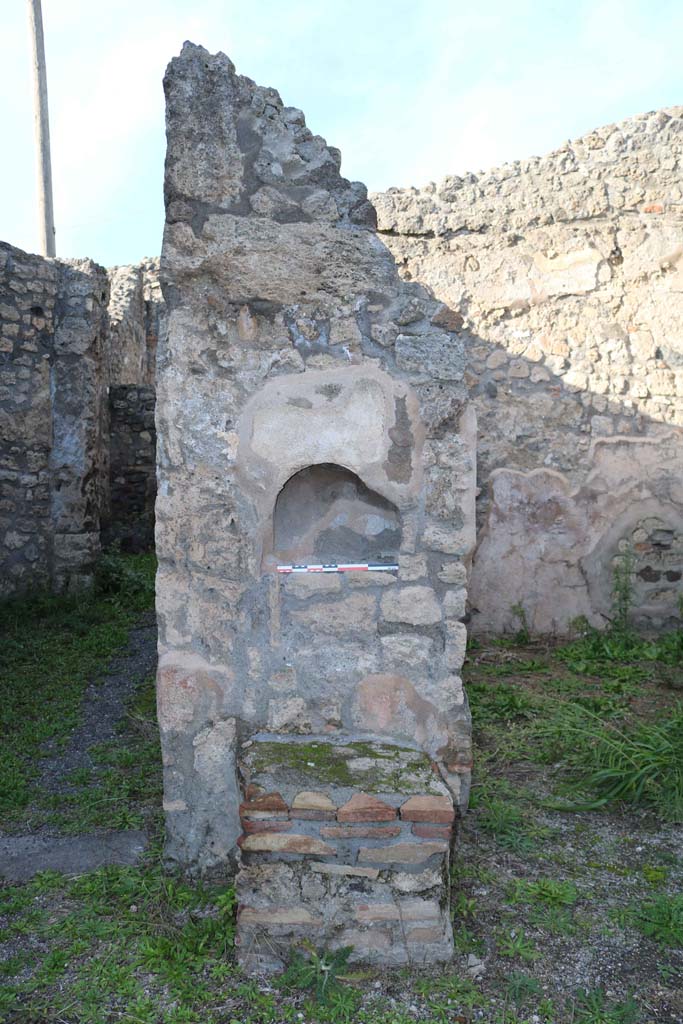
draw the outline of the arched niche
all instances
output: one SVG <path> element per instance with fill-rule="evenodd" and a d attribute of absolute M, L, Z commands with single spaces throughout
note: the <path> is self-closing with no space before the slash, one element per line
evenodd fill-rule
<path fill-rule="evenodd" d="M 336 464 L 324 463 L 309 466 L 292 475 L 277 495 L 273 515 L 273 547 L 270 562 L 284 563 L 321 562 L 325 563 L 362 562 L 392 562 L 397 560 L 401 542 L 401 515 L 394 504 L 364 484 L 360 477 L 348 469 Z"/>

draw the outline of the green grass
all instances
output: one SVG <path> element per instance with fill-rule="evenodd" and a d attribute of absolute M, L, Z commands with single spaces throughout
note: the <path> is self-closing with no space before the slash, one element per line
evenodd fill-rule
<path fill-rule="evenodd" d="M 480 763 L 495 764 L 502 750 L 506 760 L 526 761 L 535 765 L 554 765 L 560 792 L 571 797 L 571 802 L 553 806 L 586 810 L 629 803 L 651 808 L 663 821 L 683 822 L 683 705 L 670 699 L 671 680 L 678 674 L 683 682 L 683 629 L 652 639 L 623 628 L 600 633 L 583 625 L 581 637 L 552 651 L 529 659 L 513 657 L 508 643 L 505 654 L 495 658 L 473 652 L 473 661 L 480 660 L 468 686 Z M 503 843 L 514 842 L 514 826 L 525 819 L 518 806 L 494 804 L 488 809 L 484 827 L 499 834 Z"/>
<path fill-rule="evenodd" d="M 652 807 L 662 819 L 678 823 L 683 822 L 683 704 L 677 703 L 662 721 L 616 723 L 575 704 L 567 708 L 558 708 L 553 718 L 541 727 L 541 733 L 555 741 L 554 748 L 561 758 L 565 769 L 572 776 L 566 790 L 583 796 L 574 805 L 568 804 L 566 809 L 595 809 L 621 801 Z M 561 742 L 559 750 L 556 741 L 560 736 Z"/>
<path fill-rule="evenodd" d="M 89 753 L 93 768 L 79 769 L 68 778 L 69 790 L 52 795 L 37 795 L 38 809 L 34 810 L 34 821 L 41 813 L 46 824 L 58 827 L 65 834 L 76 834 L 99 828 L 129 829 L 141 828 L 159 818 L 162 795 L 161 755 L 158 726 L 156 718 L 155 679 L 151 675 L 143 683 L 126 708 L 124 717 L 118 726 L 118 740 L 90 747 Z"/>
<path fill-rule="evenodd" d="M 172 1003 L 181 1004 L 192 1013 L 187 1020 L 212 1020 L 202 1009 L 211 991 L 210 974 L 230 956 L 234 940 L 234 892 L 232 887 L 190 886 L 164 874 L 158 863 L 142 868 L 109 867 L 70 881 L 54 874 L 39 875 L 26 886 L 0 889 L 0 913 L 7 921 L 5 931 L 12 935 L 26 935 L 25 909 L 32 906 L 30 934 L 44 951 L 31 957 L 33 969 L 28 979 L 4 984 L 0 1002 L 0 1021 L 13 1019 L 5 1015 L 26 1009 L 25 1020 L 58 1020 L 68 1011 L 71 1019 L 98 1024 L 112 1020 L 112 1006 L 126 1005 L 124 1020 L 139 1018 L 154 1024 L 159 1020 L 159 1000 L 164 998 L 170 1009 L 164 1020 L 174 1020 Z"/>
<path fill-rule="evenodd" d="M 21 819 L 22 813 L 37 797 L 38 760 L 49 748 L 58 749 L 66 744 L 71 733 L 78 725 L 81 699 L 89 680 L 101 673 L 116 650 L 126 642 L 128 631 L 143 610 L 153 607 L 155 560 L 153 555 L 126 556 L 108 555 L 103 558 L 96 585 L 92 593 L 78 596 L 56 596 L 41 594 L 21 600 L 5 601 L 0 606 L 0 734 L 4 737 L 0 752 L 0 812 L 6 825 Z"/>
<path fill-rule="evenodd" d="M 682 663 L 679 633 L 655 640 L 588 632 L 560 650 L 532 642 L 520 649 L 516 640 L 470 644 L 469 687 L 477 746 L 472 812 L 464 822 L 453 868 L 456 959 L 451 969 L 372 973 L 348 968 L 343 955 L 313 945 L 293 959 L 285 976 L 266 985 L 241 976 L 234 955 L 234 892 L 231 885 L 192 885 L 164 872 L 155 839 L 145 862 L 137 868 L 109 868 L 71 880 L 47 872 L 24 886 L 0 886 L 0 944 L 10 952 L 0 969 L 0 1021 L 15 1024 L 62 1020 L 75 1024 L 268 1024 L 315 1022 L 322 1024 L 472 1024 L 629 1024 L 659 1018 L 662 983 L 674 989 L 680 972 L 683 914 L 680 892 L 681 859 L 666 849 L 667 838 L 639 853 L 644 831 L 617 815 L 631 805 L 647 810 L 647 829 L 655 831 L 670 817 L 671 787 L 666 772 L 672 761 L 658 730 L 675 746 L 678 712 L 668 684 Z M 149 825 L 160 802 L 160 767 L 152 679 L 143 682 L 127 708 L 116 740 L 91 750 L 92 767 L 72 773 L 68 792 L 47 800 L 36 789 L 33 763 L 45 743 L 65 744 L 78 720 L 78 708 L 87 681 L 102 671 L 140 612 L 150 606 L 153 561 L 113 556 L 103 561 L 96 592 L 85 600 L 42 597 L 0 608 L 0 620 L 9 642 L 0 653 L 13 681 L 3 683 L 2 725 L 18 731 L 6 761 L 15 775 L 5 774 L 5 812 L 19 822 L 26 810 L 71 832 L 107 825 Z M 658 963 L 652 977 L 634 976 L 633 986 L 646 1011 L 625 995 L 563 989 L 564 957 L 600 942 L 607 928 L 613 936 L 621 927 L 637 931 L 644 963 Z M 626 749 L 661 746 L 664 769 L 631 793 L 628 785 L 606 801 L 608 780 L 590 779 L 603 766 L 601 744 L 616 740 Z M 595 811 L 584 817 L 547 809 L 548 794 L 571 788 Z M 597 820 L 626 823 L 629 844 L 600 841 Z M 485 974 L 476 980 L 464 974 L 469 953 L 485 960 Z M 622 785 L 632 762 L 609 765 Z"/>

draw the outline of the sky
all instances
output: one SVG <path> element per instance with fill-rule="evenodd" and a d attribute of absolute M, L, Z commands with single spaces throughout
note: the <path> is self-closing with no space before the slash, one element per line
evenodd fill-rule
<path fill-rule="evenodd" d="M 165 66 L 186 39 L 229 54 L 241 74 L 277 88 L 286 104 L 304 109 L 309 128 L 343 151 L 342 173 L 374 190 L 415 185 L 547 152 L 595 128 L 641 112 L 683 103 L 683 2 L 676 0 L 352 0 L 43 0 L 58 257 L 90 257 L 105 265 L 131 263 L 160 251 L 163 222 L 164 111 L 162 81 Z M 0 238 L 29 251 L 38 251 L 31 64 L 26 0 L 0 0 Z"/>

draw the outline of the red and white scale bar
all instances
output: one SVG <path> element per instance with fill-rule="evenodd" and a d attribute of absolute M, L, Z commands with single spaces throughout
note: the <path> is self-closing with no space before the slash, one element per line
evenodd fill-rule
<path fill-rule="evenodd" d="M 324 573 L 358 571 L 398 571 L 399 567 L 398 564 L 347 563 L 329 563 L 327 564 L 277 565 L 277 572 L 282 574 L 299 573 Z"/>

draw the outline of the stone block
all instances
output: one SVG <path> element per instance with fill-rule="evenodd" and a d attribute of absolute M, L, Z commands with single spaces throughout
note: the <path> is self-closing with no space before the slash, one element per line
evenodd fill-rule
<path fill-rule="evenodd" d="M 409 625 L 432 625 L 441 621 L 442 612 L 433 590 L 426 586 L 415 585 L 408 587 L 402 587 L 383 594 L 380 604 L 381 614 L 387 622 L 405 623 Z"/>
<path fill-rule="evenodd" d="M 333 636 L 347 637 L 356 634 L 370 634 L 376 631 L 375 597 L 364 593 L 356 593 L 332 603 L 314 603 L 289 612 L 289 618 L 298 626 Z"/>
<path fill-rule="evenodd" d="M 459 382 L 463 379 L 465 367 L 464 349 L 462 339 L 440 332 L 416 336 L 405 334 L 399 334 L 395 343 L 395 348 L 397 364 L 400 369 L 411 372 L 423 379 L 431 378 L 446 381 Z"/>
<path fill-rule="evenodd" d="M 374 959 L 378 951 L 387 951 L 392 947 L 393 938 L 390 931 L 376 928 L 366 930 L 347 928 L 341 932 L 334 944 L 335 947 L 352 946 L 356 953 L 369 955 Z"/>
<path fill-rule="evenodd" d="M 419 945 L 441 943 L 444 941 L 444 930 L 443 926 L 434 926 L 430 927 L 414 927 L 406 930 L 406 936 L 408 943 Z"/>
<path fill-rule="evenodd" d="M 372 826 L 322 826 L 320 832 L 323 839 L 356 839 L 369 838 L 384 839 L 397 837 L 401 832 L 401 825 Z"/>
<path fill-rule="evenodd" d="M 373 848 L 361 847 L 358 855 L 359 863 L 364 864 L 419 865 L 423 864 L 431 858 L 437 855 L 444 855 L 448 853 L 448 843 L 436 841 L 432 842 L 400 843 Z"/>
<path fill-rule="evenodd" d="M 416 893 L 442 887 L 444 883 L 443 874 L 441 870 L 433 868 L 417 873 L 406 873 L 398 871 L 389 874 L 389 880 L 392 887 L 402 893 Z"/>
<path fill-rule="evenodd" d="M 436 659 L 435 643 L 433 638 L 406 633 L 394 633 L 382 637 L 380 641 L 386 669 L 405 675 L 421 673 L 428 676 L 435 663 Z"/>
<path fill-rule="evenodd" d="M 345 865 L 323 862 L 312 862 L 309 869 L 319 874 L 329 875 L 367 878 L 375 881 L 379 876 L 379 869 L 359 866 Z"/>
<path fill-rule="evenodd" d="M 324 920 L 321 915 L 314 915 L 305 906 L 268 907 L 261 909 L 256 909 L 244 906 L 237 912 L 240 928 L 246 928 L 264 925 L 269 927 L 276 926 L 312 927 L 317 928 L 322 927 Z"/>
<path fill-rule="evenodd" d="M 403 554 L 399 556 L 399 577 L 402 582 L 414 582 L 426 578 L 428 574 L 428 568 L 425 554 L 415 554 L 413 555 Z"/>
<path fill-rule="evenodd" d="M 292 802 L 291 807 L 293 817 L 297 817 L 302 812 L 312 812 L 326 816 L 331 815 L 333 818 L 336 811 L 336 806 L 326 793 L 314 791 L 302 791 L 297 793 Z"/>
<path fill-rule="evenodd" d="M 461 619 L 466 614 L 466 601 L 467 595 L 464 587 L 456 589 L 450 589 L 444 594 L 443 603 L 444 615 L 450 619 Z"/>
<path fill-rule="evenodd" d="M 292 574 L 280 576 L 282 588 L 285 594 L 303 600 L 313 597 L 339 593 L 341 589 L 341 580 L 339 575 L 331 573 L 319 573 L 315 574 L 301 573 L 292 573 Z"/>
<path fill-rule="evenodd" d="M 306 856 L 333 856 L 337 853 L 335 848 L 313 837 L 299 834 L 284 834 L 267 832 L 250 835 L 240 840 L 240 846 L 243 854 L 250 853 L 269 853 L 296 854 Z"/>
<path fill-rule="evenodd" d="M 355 918 L 360 923 L 369 924 L 390 921 L 416 922 L 439 921 L 441 917 L 441 908 L 437 900 L 429 900 L 416 899 L 391 902 L 380 902 L 358 905 L 355 910 Z"/>

